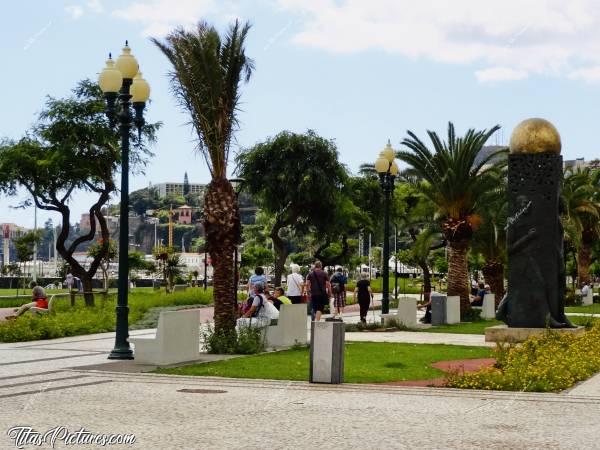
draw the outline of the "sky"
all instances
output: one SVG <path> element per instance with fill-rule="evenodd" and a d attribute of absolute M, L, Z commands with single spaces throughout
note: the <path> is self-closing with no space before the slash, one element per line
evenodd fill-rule
<path fill-rule="evenodd" d="M 425 138 L 426 129 L 444 133 L 450 120 L 459 132 L 501 125 L 503 129 L 491 138 L 490 144 L 507 144 L 513 127 L 528 117 L 541 117 L 551 121 L 561 133 L 564 159 L 600 157 L 597 134 L 600 116 L 600 9 L 594 0 L 375 0 L 118 0 L 25 0 L 3 3 L 0 18 L 0 43 L 3 61 L 0 77 L 0 138 L 17 139 L 25 134 L 43 106 L 46 96 L 63 97 L 83 78 L 96 79 L 109 52 L 118 55 L 126 38 L 152 91 L 146 119 L 164 122 L 145 173 L 130 177 L 130 191 L 161 182 L 182 182 L 186 170 L 191 183 L 207 183 L 210 177 L 204 161 L 195 151 L 194 135 L 185 113 L 175 103 L 167 78 L 170 64 L 149 38 L 161 38 L 178 26 L 191 27 L 202 18 L 223 31 L 235 18 L 252 23 L 245 53 L 255 61 L 255 71 L 249 83 L 242 87 L 240 126 L 233 149 L 234 154 L 284 130 L 303 132 L 310 129 L 336 142 L 341 160 L 354 173 L 362 163 L 373 162 L 389 138 L 397 150 L 408 129 Z M 27 196 L 23 193 L 18 197 L 0 198 L 0 222 L 13 222 L 25 227 L 33 227 L 33 208 L 22 210 L 12 208 Z M 91 196 L 77 192 L 71 205 L 75 219 L 89 208 Z M 38 225 L 50 217 L 58 224 L 57 214 L 39 211 Z"/>

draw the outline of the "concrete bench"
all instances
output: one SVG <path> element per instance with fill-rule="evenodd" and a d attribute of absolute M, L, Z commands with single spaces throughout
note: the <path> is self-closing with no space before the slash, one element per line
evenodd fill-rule
<path fill-rule="evenodd" d="M 481 311 L 481 319 L 495 319 L 496 310 L 495 299 L 495 294 L 490 293 L 484 295 L 483 303 Z"/>
<path fill-rule="evenodd" d="M 279 317 L 277 321 L 277 325 L 270 325 L 266 327 L 265 340 L 266 347 L 288 347 L 297 344 L 305 345 L 307 342 L 307 329 L 306 304 L 282 304 L 279 311 Z"/>
<path fill-rule="evenodd" d="M 460 296 L 448 296 L 436 294 L 431 294 L 432 308 L 432 325 L 439 325 L 460 323 Z"/>
<path fill-rule="evenodd" d="M 188 286 L 187 284 L 177 284 L 173 286 L 173 288 L 172 292 L 185 291 L 187 291 L 186 290 Z"/>
<path fill-rule="evenodd" d="M 129 338 L 129 342 L 134 345 L 135 353 L 135 360 L 136 364 L 167 365 L 190 361 L 198 360 L 200 355 L 199 348 L 199 337 L 200 315 L 199 310 L 185 310 L 181 311 L 164 311 L 160 313 L 157 330 L 155 337 L 137 337 Z"/>
<path fill-rule="evenodd" d="M 396 313 L 388 314 L 382 314 L 381 316 L 383 320 L 384 326 L 388 325 L 391 321 L 395 321 L 407 327 L 415 327 L 417 323 L 417 300 L 413 297 L 399 297 L 398 302 L 398 308 Z"/>
<path fill-rule="evenodd" d="M 592 288 L 589 288 L 588 292 L 586 296 L 582 296 L 582 305 L 585 306 L 592 305 L 593 303 L 594 296 Z"/>

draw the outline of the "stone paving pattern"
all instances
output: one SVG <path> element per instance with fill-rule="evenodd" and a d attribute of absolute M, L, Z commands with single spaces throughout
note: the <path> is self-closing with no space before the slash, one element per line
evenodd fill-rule
<path fill-rule="evenodd" d="M 63 425 L 73 431 L 83 427 L 97 433 L 134 433 L 138 442 L 127 448 L 150 449 L 339 449 L 343 448 L 374 449 L 600 449 L 600 374 L 564 393 L 551 394 L 496 392 L 378 385 L 312 385 L 302 382 L 171 376 L 131 372 L 152 368 L 106 359 L 114 343 L 114 332 L 52 340 L 0 345 L 0 449 L 16 448 L 5 432 L 14 425 L 30 425 L 41 432 Z M 392 333 L 346 333 L 347 340 L 487 345 L 479 335 L 458 335 L 418 332 Z M 152 335 L 156 330 L 136 330 L 131 335 Z M 178 392 L 183 389 L 197 389 L 204 393 Z M 86 446 L 81 448 L 122 448 L 126 446 L 102 447 Z M 56 448 L 79 448 L 58 443 Z M 213 360 L 216 356 L 206 355 L 203 360 Z M 352 314 L 346 321 L 358 320 Z"/>

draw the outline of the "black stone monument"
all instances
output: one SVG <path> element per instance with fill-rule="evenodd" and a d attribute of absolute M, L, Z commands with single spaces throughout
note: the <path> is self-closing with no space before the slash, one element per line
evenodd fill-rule
<path fill-rule="evenodd" d="M 508 286 L 507 293 L 499 305 L 496 316 L 510 327 L 527 328 L 569 328 L 573 326 L 566 317 L 564 311 L 565 288 L 566 284 L 563 249 L 563 229 L 559 217 L 560 189 L 562 174 L 562 164 L 560 136 L 552 124 L 542 119 L 528 119 L 517 126 L 511 137 L 508 171 L 508 219 L 507 226 Z"/>

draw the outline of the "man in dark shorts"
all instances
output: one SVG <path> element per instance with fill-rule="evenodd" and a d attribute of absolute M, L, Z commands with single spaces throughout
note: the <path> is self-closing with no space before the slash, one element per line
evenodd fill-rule
<path fill-rule="evenodd" d="M 307 284 L 307 290 L 311 295 L 312 320 L 319 321 L 324 310 L 325 305 L 329 303 L 329 299 L 331 295 L 331 287 L 329 277 L 326 272 L 322 270 L 322 264 L 320 261 L 316 261 L 314 265 L 314 270 L 308 275 L 306 280 Z"/>

